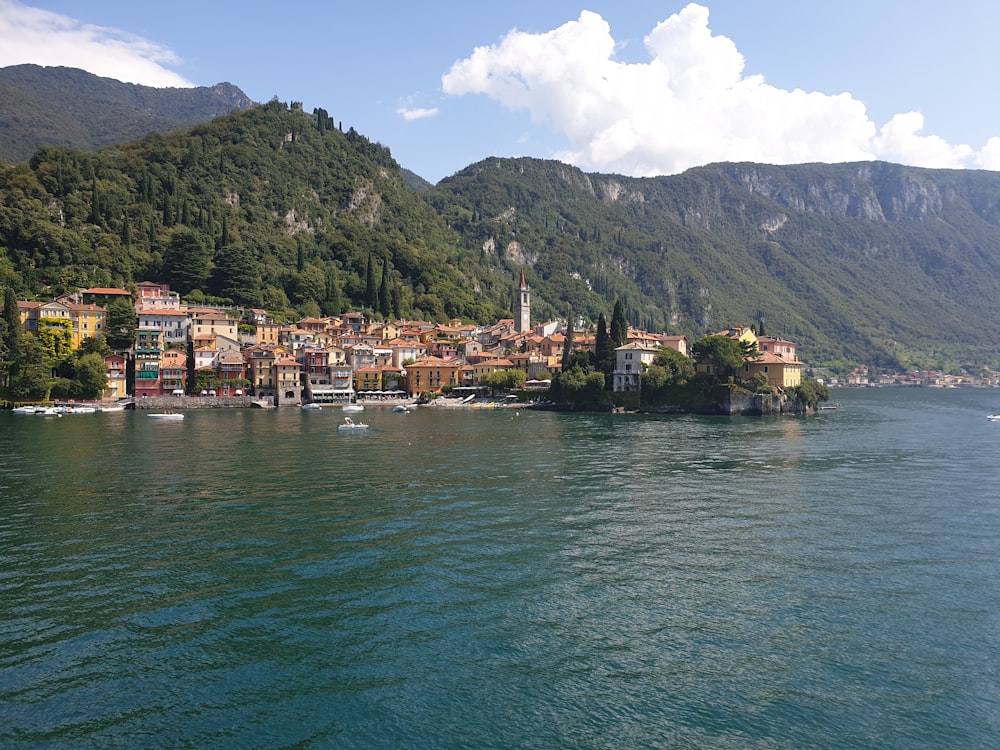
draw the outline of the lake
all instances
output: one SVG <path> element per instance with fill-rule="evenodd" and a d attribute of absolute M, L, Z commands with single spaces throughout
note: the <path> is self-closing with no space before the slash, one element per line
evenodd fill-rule
<path fill-rule="evenodd" d="M 425 408 L 403 415 L 382 407 L 366 408 L 367 433 L 338 432 L 339 410 L 210 410 L 189 412 L 182 422 L 158 422 L 139 412 L 42 418 L 0 413 L 0 746 L 7 748 L 991 748 L 1000 734 L 1000 425 L 985 418 L 1000 407 L 997 389 L 835 389 L 841 408 L 811 417 L 750 418 L 574 414 Z"/>

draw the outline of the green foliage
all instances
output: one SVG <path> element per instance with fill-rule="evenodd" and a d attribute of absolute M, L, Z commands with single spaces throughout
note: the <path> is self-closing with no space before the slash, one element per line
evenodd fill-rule
<path fill-rule="evenodd" d="M 615 348 L 623 345 L 627 342 L 628 326 L 623 305 L 620 299 L 615 301 L 614 309 L 610 326 L 610 337 L 612 345 Z"/>
<path fill-rule="evenodd" d="M 52 383 L 52 367 L 46 360 L 45 350 L 33 334 L 27 333 L 19 337 L 16 348 L 11 354 L 11 362 L 9 371 L 8 394 L 12 400 L 34 402 L 47 400 Z"/>
<path fill-rule="evenodd" d="M 692 356 L 696 362 L 709 366 L 714 379 L 717 381 L 721 378 L 731 374 L 743 364 L 744 346 L 737 340 L 724 335 L 711 335 L 695 341 L 691 346 Z"/>
<path fill-rule="evenodd" d="M 594 409 L 607 407 L 607 395 L 605 391 L 605 378 L 602 372 L 586 371 L 577 364 L 569 369 L 559 373 L 552 379 L 551 395 L 558 402 L 570 405 L 575 408 Z"/>
<path fill-rule="evenodd" d="M 644 396 L 647 400 L 654 400 L 669 388 L 673 386 L 685 383 L 694 377 L 695 371 L 694 363 L 687 357 L 676 350 L 668 347 L 660 347 L 658 352 L 653 361 L 645 370 L 642 377 L 642 387 Z"/>
<path fill-rule="evenodd" d="M 508 392 L 522 388 L 526 380 L 526 376 L 523 370 L 515 369 L 506 369 L 484 374 L 482 378 L 482 384 L 488 387 L 493 391 L 503 391 Z"/>
<path fill-rule="evenodd" d="M 173 290 L 184 296 L 195 290 L 204 290 L 210 277 L 211 271 L 210 264 L 212 253 L 207 238 L 192 229 L 184 227 L 176 227 L 169 232 L 169 237 L 163 259 L 162 277 L 170 284 Z"/>
<path fill-rule="evenodd" d="M 0 168 L 0 275 L 9 267 L 12 285 L 28 290 L 26 296 L 51 295 L 95 285 L 125 286 L 145 279 L 165 281 L 186 297 L 195 292 L 240 304 L 282 310 L 314 302 L 330 313 L 367 305 L 383 314 L 444 320 L 453 317 L 485 322 L 503 317 L 511 273 L 505 266 L 479 260 L 423 199 L 408 189 L 388 151 L 355 132 L 317 126 L 315 117 L 276 101 L 196 127 L 188 133 L 152 134 L 135 143 L 86 154 L 66 149 L 44 148 L 26 165 Z M 366 294 L 366 269 L 369 259 L 385 280 L 374 299 Z M 96 193 L 99 216 L 92 211 Z"/>
<path fill-rule="evenodd" d="M 38 329 L 34 334 L 35 339 L 38 343 L 50 367 L 54 367 L 72 353 L 72 324 L 70 320 L 61 318 L 40 318 L 38 322 Z"/>
<path fill-rule="evenodd" d="M 135 334 L 138 324 L 138 320 L 135 308 L 130 301 L 120 298 L 116 298 L 107 304 L 105 319 L 105 337 L 109 346 L 115 351 L 123 351 L 132 347 L 135 341 Z"/>
<path fill-rule="evenodd" d="M 561 368 L 564 373 L 573 366 L 573 357 L 574 351 L 573 347 L 575 335 L 573 318 L 574 318 L 572 311 L 570 312 L 565 333 L 564 349 L 562 359 Z"/>
<path fill-rule="evenodd" d="M 73 398 L 87 400 L 99 398 L 107 386 L 108 378 L 103 356 L 96 353 L 81 353 L 74 358 L 73 367 L 72 384 L 69 396 Z"/>
<path fill-rule="evenodd" d="M 830 400 L 830 393 L 828 387 L 814 380 L 805 380 L 800 385 L 790 390 L 790 395 L 794 400 L 803 405 L 814 409 L 821 402 L 825 402 Z"/>

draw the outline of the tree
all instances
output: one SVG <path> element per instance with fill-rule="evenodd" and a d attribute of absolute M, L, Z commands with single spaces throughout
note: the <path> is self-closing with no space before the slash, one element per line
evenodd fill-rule
<path fill-rule="evenodd" d="M 177 227 L 171 231 L 164 257 L 163 276 L 180 295 L 188 295 L 192 290 L 205 288 L 211 272 L 211 251 L 204 237 L 188 227 Z"/>
<path fill-rule="evenodd" d="M 74 387 L 71 391 L 75 398 L 86 399 L 98 399 L 107 387 L 108 379 L 104 359 L 99 353 L 86 353 L 79 357 L 75 365 Z"/>
<path fill-rule="evenodd" d="M 391 314 L 392 310 L 389 279 L 389 264 L 387 259 L 382 266 L 382 273 L 378 296 L 378 310 L 382 315 L 387 316 Z"/>
<path fill-rule="evenodd" d="M 486 373 L 482 378 L 482 384 L 490 388 L 493 392 L 500 391 L 512 391 L 523 387 L 526 380 L 526 375 L 523 370 L 512 368 L 513 369 L 499 370 L 490 373 Z"/>
<path fill-rule="evenodd" d="M 654 358 L 652 365 L 660 367 L 667 373 L 670 384 L 679 383 L 693 378 L 696 372 L 694 364 L 691 359 L 675 349 L 668 347 L 660 347 Z"/>
<path fill-rule="evenodd" d="M 702 338 L 693 343 L 691 349 L 693 357 L 698 363 L 707 365 L 711 370 L 714 382 L 718 382 L 721 376 L 730 374 L 742 365 L 744 354 L 744 347 L 738 340 L 723 335 L 713 335 Z"/>
<path fill-rule="evenodd" d="M 368 257 L 366 275 L 366 282 L 364 302 L 365 307 L 373 311 L 377 309 L 377 295 L 374 275 L 373 256 L 369 253 Z"/>
<path fill-rule="evenodd" d="M 9 393 L 13 399 L 23 401 L 47 401 L 52 382 L 51 368 L 45 360 L 45 351 L 32 333 L 20 337 L 16 349 L 12 355 L 11 371 L 9 383 Z"/>
<path fill-rule="evenodd" d="M 607 375 L 612 374 L 615 364 L 615 346 L 609 334 L 605 315 L 602 311 L 599 315 L 595 337 L 595 366 Z"/>
<path fill-rule="evenodd" d="M 325 274 L 325 294 L 321 306 L 323 314 L 330 315 L 338 315 L 341 311 L 341 304 L 340 287 L 337 269 L 333 263 L 329 263 L 326 267 Z"/>
<path fill-rule="evenodd" d="M 13 289 L 6 289 L 4 296 L 3 314 L 0 324 L 2 328 L 0 340 L 0 381 L 1 383 L 6 372 L 4 365 L 9 363 L 13 354 L 16 350 L 20 335 L 20 318 L 15 294 Z"/>
<path fill-rule="evenodd" d="M 260 267 L 252 251 L 241 244 L 227 244 L 219 247 L 215 252 L 214 265 L 215 264 L 213 290 L 216 295 L 233 300 L 234 303 L 250 307 L 260 307 L 262 302 Z"/>
<path fill-rule="evenodd" d="M 569 315 L 565 337 L 564 348 L 561 366 L 562 371 L 568 371 L 572 366 L 572 362 L 573 340 L 575 336 L 573 322 L 573 314 L 571 310 Z"/>
<path fill-rule="evenodd" d="M 828 387 L 814 380 L 808 380 L 791 389 L 791 395 L 796 401 L 803 405 L 813 409 L 822 401 L 829 401 L 830 397 L 830 393 Z"/>
<path fill-rule="evenodd" d="M 121 298 L 116 298 L 108 304 L 105 317 L 105 335 L 108 344 L 113 350 L 120 351 L 132 348 L 135 342 L 135 334 L 138 323 L 137 314 L 134 307 L 128 300 Z"/>
<path fill-rule="evenodd" d="M 605 398 L 605 376 L 599 372 L 585 372 L 583 368 L 577 365 L 565 371 L 559 373 L 553 381 L 551 394 L 558 401 L 576 406 L 595 407 L 600 406 Z"/>
<path fill-rule="evenodd" d="M 614 349 L 627 343 L 628 325 L 623 305 L 620 299 L 617 299 L 614 306 L 610 328 L 610 338 Z"/>

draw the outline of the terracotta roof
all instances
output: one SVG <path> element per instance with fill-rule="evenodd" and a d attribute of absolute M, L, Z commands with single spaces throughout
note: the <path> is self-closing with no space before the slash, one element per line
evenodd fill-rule
<path fill-rule="evenodd" d="M 81 294 L 103 295 L 107 296 L 114 295 L 118 295 L 131 296 L 131 293 L 126 290 L 118 288 L 112 288 L 97 287 L 88 289 L 81 290 Z"/>

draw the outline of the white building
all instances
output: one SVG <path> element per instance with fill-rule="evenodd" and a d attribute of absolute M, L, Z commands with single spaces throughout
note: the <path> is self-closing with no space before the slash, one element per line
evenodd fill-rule
<path fill-rule="evenodd" d="M 613 373 L 613 391 L 617 392 L 638 390 L 643 364 L 648 365 L 652 363 L 658 351 L 657 347 L 650 346 L 634 342 L 615 348 L 616 361 Z"/>

